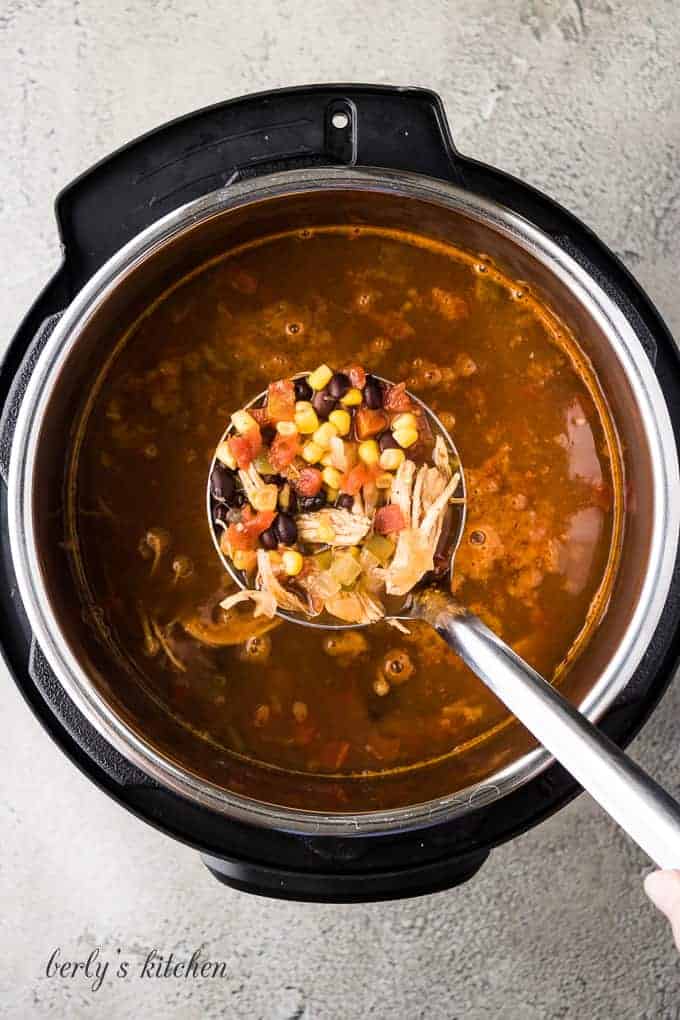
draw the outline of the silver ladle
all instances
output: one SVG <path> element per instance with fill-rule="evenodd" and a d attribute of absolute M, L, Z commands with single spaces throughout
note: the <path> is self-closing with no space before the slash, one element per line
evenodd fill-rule
<path fill-rule="evenodd" d="M 458 603 L 449 588 L 456 553 L 465 527 L 466 503 L 456 505 L 457 518 L 448 529 L 449 569 L 441 575 L 427 577 L 405 598 L 404 605 L 384 618 L 405 621 L 416 619 L 428 622 L 492 692 L 661 869 L 680 867 L 680 805 L 632 760 L 478 618 Z M 424 410 L 434 434 L 440 434 L 447 444 L 452 463 L 460 471 L 462 493 L 465 497 L 464 470 L 455 444 L 439 419 L 428 406 L 410 393 L 410 398 Z M 211 535 L 223 565 L 241 589 L 247 586 L 245 577 L 222 552 L 213 524 L 210 478 L 217 459 L 213 457 L 208 478 L 207 505 Z M 297 624 L 329 630 L 371 625 L 332 624 L 279 609 L 278 615 Z M 266 390 L 250 401 L 246 408 L 261 406 L 266 397 Z M 229 437 L 232 428 L 227 429 L 222 439 Z"/>

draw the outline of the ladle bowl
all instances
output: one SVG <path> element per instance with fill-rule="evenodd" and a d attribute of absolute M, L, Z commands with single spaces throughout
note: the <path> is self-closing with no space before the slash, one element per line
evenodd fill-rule
<path fill-rule="evenodd" d="M 460 481 L 457 491 L 457 501 L 450 504 L 448 518 L 443 532 L 446 536 L 446 544 L 441 557 L 449 566 L 434 577 L 432 573 L 425 578 L 419 588 L 436 581 L 437 587 L 449 588 L 455 557 L 465 529 L 466 517 L 467 494 L 464 471 L 459 453 L 452 437 L 439 418 L 426 403 L 409 391 L 409 399 L 419 407 L 427 419 L 433 435 L 440 435 L 447 446 L 451 468 L 460 472 Z M 225 554 L 221 546 L 219 533 L 213 519 L 214 501 L 210 480 L 218 459 L 215 452 L 209 468 L 206 494 L 206 505 L 211 536 L 218 555 L 224 567 L 238 586 L 244 590 L 248 585 L 245 573 L 237 568 L 230 557 Z M 276 615 L 300 625 L 327 630 L 342 630 L 370 626 L 370 623 L 354 623 L 336 622 L 327 614 L 322 614 L 321 618 L 306 616 L 278 608 Z M 406 597 L 399 606 L 393 596 L 385 616 L 385 620 L 405 620 L 412 617 L 411 598 Z M 264 406 L 268 390 L 264 390 L 248 402 L 243 409 L 248 410 Z M 234 428 L 231 422 L 221 437 L 217 448 L 233 434 Z M 391 385 L 391 381 L 373 374 L 373 378 L 386 385 Z M 300 371 L 292 379 L 305 378 L 309 373 Z"/>

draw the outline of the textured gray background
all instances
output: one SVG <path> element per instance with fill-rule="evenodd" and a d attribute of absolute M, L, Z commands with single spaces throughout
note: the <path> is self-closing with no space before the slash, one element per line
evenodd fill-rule
<path fill-rule="evenodd" d="M 643 858 L 585 796 L 539 829 L 497 852 L 476 880 L 458 891 L 398 904 L 342 907 L 284 904 L 246 897 L 215 885 L 192 852 L 158 835 L 100 795 L 45 738 L 3 672 L 0 688 L 0 902 L 0 1014 L 18 1020 L 34 1017 L 261 1017 L 270 1020 L 352 1017 L 401 1018 L 668 1018 L 680 1016 L 680 965 L 664 925 L 642 895 Z M 442 93 L 460 149 L 499 165 L 545 189 L 589 222 L 637 274 L 679 334 L 680 300 L 677 281 L 680 246 L 680 7 L 676 0 L 463 0 L 459 2 L 252 2 L 1 0 L 0 5 L 1 173 L 0 196 L 3 299 L 0 303 L 0 343 L 9 336 L 59 258 L 51 204 L 57 190 L 88 165 L 130 138 L 180 113 L 250 90 L 314 81 L 355 80 L 429 85 Z M 56 945 L 77 959 L 96 946 L 138 961 L 153 946 L 182 955 L 203 944 L 209 957 L 229 960 L 232 976 L 224 981 L 109 981 L 94 995 L 82 981 L 46 980 L 44 962 Z M 638 760 L 680 793 L 680 760 L 675 719 L 680 709 L 678 682 L 632 749 Z"/>

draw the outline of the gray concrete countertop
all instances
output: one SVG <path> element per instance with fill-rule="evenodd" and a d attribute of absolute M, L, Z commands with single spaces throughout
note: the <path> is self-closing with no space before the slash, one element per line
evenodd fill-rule
<path fill-rule="evenodd" d="M 646 901 L 640 884 L 647 861 L 585 795 L 540 828 L 494 853 L 476 880 L 456 891 L 397 904 L 337 907 L 278 903 L 231 892 L 213 882 L 195 855 L 129 816 L 88 783 L 44 736 L 3 670 L 0 686 L 0 825 L 0 1014 L 13 1020 L 41 1017 L 330 1019 L 343 1017 L 538 1020 L 585 1018 L 658 1020 L 680 1016 L 680 964 L 664 924 Z M 179 114 L 245 92 L 297 83 L 350 80 L 428 85 L 442 94 L 460 150 L 505 168 L 547 191 L 588 222 L 635 272 L 675 331 L 680 334 L 680 80 L 680 5 L 674 0 L 442 0 L 362 3 L 165 0 L 121 3 L 116 0 L 6 0 L 0 8 L 2 126 L 0 204 L 4 299 L 0 304 L 0 344 L 6 341 L 59 258 L 51 204 L 58 189 L 90 164 L 130 138 Z M 107 959 L 127 958 L 138 966 L 151 947 L 183 958 L 201 946 L 208 958 L 228 961 L 229 976 L 211 980 L 107 978 L 95 993 L 84 979 L 46 978 L 44 965 L 56 946 L 67 959 L 83 959 L 97 945 Z M 674 792 L 680 793 L 680 688 L 677 681 L 632 749 L 634 756 Z"/>

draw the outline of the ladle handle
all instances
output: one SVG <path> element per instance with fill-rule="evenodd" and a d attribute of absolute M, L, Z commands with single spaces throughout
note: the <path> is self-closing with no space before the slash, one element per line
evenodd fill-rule
<path fill-rule="evenodd" d="M 462 609 L 451 599 L 445 596 L 440 600 L 418 599 L 413 607 L 415 614 L 428 621 L 489 688 L 582 786 L 661 868 L 680 868 L 680 805 L 648 775 L 497 636 L 476 616 Z"/>

